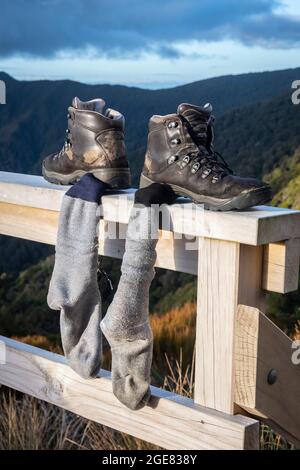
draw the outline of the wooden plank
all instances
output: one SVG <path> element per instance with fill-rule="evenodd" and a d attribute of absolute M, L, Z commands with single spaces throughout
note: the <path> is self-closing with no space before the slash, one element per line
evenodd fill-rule
<path fill-rule="evenodd" d="M 199 239 L 198 297 L 197 308 L 196 347 L 195 400 L 199 404 L 228 413 L 235 413 L 234 396 L 234 359 L 236 312 L 238 304 L 242 298 L 249 305 L 259 306 L 261 308 L 265 306 L 265 295 L 261 288 L 262 262 L 263 251 L 261 247 L 246 246 L 231 242 L 207 239 Z"/>
<path fill-rule="evenodd" d="M 239 242 L 250 245 L 259 245 L 294 238 L 300 238 L 300 211 L 262 206 L 256 207 L 246 211 L 235 211 L 224 213 L 216 213 L 212 211 L 204 211 L 199 207 L 185 199 L 181 199 L 178 203 L 165 209 L 165 211 L 169 216 L 169 223 L 165 222 L 163 229 L 188 235 Z M 59 211 L 63 195 L 68 187 L 53 185 L 45 181 L 42 177 L 12 173 L 0 172 L 0 202 L 3 202 L 49 210 Z M 134 190 L 128 190 L 109 194 L 102 198 L 104 219 L 114 222 L 127 223 L 133 203 Z"/>
<path fill-rule="evenodd" d="M 59 212 L 46 210 L 11 204 L 0 203 L 0 233 L 6 235 L 13 236 L 29 240 L 55 245 L 58 225 Z M 192 244 L 194 240 L 188 240 L 184 236 L 165 231 L 161 231 L 159 240 L 157 246 L 157 256 L 156 267 L 158 267 L 193 274 L 197 274 L 197 267 L 198 253 L 195 246 L 193 250 L 186 250 L 186 243 Z M 112 222 L 101 220 L 99 230 L 99 254 L 116 258 L 122 259 L 125 247 L 126 225 L 118 224 Z M 122 234 L 123 239 L 117 238 L 113 239 L 108 236 L 118 236 Z M 178 236 L 182 238 L 175 238 Z"/>
<path fill-rule="evenodd" d="M 198 265 L 198 244 L 196 238 L 189 239 L 184 236 L 177 238 L 181 235 L 172 232 L 160 231 L 160 237 L 158 241 L 156 250 L 157 254 L 156 267 L 166 268 L 174 271 L 197 275 Z"/>
<path fill-rule="evenodd" d="M 287 209 L 285 214 L 281 212 L 283 210 L 280 208 L 272 207 L 268 207 L 268 217 L 261 217 L 258 229 L 257 238 L 259 241 L 258 245 L 265 244 L 286 240 L 294 238 L 300 238 L 298 233 L 299 233 L 300 226 L 298 216 L 299 211 Z"/>
<path fill-rule="evenodd" d="M 202 405 L 229 413 L 233 413 L 233 372 L 234 322 L 235 308 L 237 304 L 238 271 L 239 259 L 239 244 L 235 243 L 203 238 L 199 240 L 199 261 L 198 282 L 197 305 L 196 352 L 195 393 L 195 401 Z"/>
<path fill-rule="evenodd" d="M 0 203 L 0 233 L 3 235 L 7 235 L 38 242 L 54 245 L 56 242 L 57 227 L 58 227 L 59 212 L 40 209 L 4 203 Z"/>
<path fill-rule="evenodd" d="M 235 367 L 235 402 L 250 413 L 267 418 L 272 422 L 276 428 L 280 428 L 283 435 L 300 445 L 300 366 L 297 362 L 292 360 L 292 341 L 263 314 L 256 308 L 240 305 L 238 309 L 236 330 Z M 272 385 L 267 380 L 275 376 L 275 381 Z"/>
<path fill-rule="evenodd" d="M 66 365 L 63 357 L 1 336 L 0 341 L 6 344 L 6 364 L 0 364 L 0 383 L 71 411 L 84 417 L 150 442 L 168 449 L 254 449 L 258 447 L 259 437 L 259 425 L 257 421 L 243 416 L 235 416 L 231 417 L 213 410 L 209 410 L 194 404 L 192 400 L 153 387 L 151 399 L 149 405 L 137 411 L 130 411 L 113 396 L 110 375 L 107 371 L 102 371 L 99 378 L 88 380 L 82 379 Z"/>
<path fill-rule="evenodd" d="M 69 187 L 67 186 L 62 186 L 49 183 L 40 176 L 29 175 L 7 172 L 0 172 L 0 201 L 18 205 L 22 205 L 37 208 L 59 211 L 60 209 L 63 196 Z"/>
<path fill-rule="evenodd" d="M 266 245 L 264 251 L 263 287 L 266 290 L 281 293 L 286 293 L 298 290 L 300 255 L 300 239 L 291 239 L 284 241 Z"/>
<path fill-rule="evenodd" d="M 198 258 L 198 252 L 195 238 L 189 240 L 183 235 L 165 231 L 160 231 L 160 237 L 158 241 L 156 250 L 157 254 L 157 259 L 155 265 L 157 267 L 195 275 L 197 274 Z M 112 257 L 122 259 L 125 249 L 125 240 L 127 224 L 118 224 L 115 228 L 113 223 L 105 221 L 100 224 L 99 245 L 99 253 Z M 117 233 L 118 239 L 112 239 L 106 235 L 110 232 Z M 193 249 L 186 249 L 190 247 Z"/>

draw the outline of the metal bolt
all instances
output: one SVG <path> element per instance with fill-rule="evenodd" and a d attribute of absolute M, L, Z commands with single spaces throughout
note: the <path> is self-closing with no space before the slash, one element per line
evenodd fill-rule
<path fill-rule="evenodd" d="M 275 384 L 275 381 L 276 383 L 278 377 L 277 370 L 275 369 L 271 369 L 268 374 L 267 379 L 268 384 L 271 385 Z"/>

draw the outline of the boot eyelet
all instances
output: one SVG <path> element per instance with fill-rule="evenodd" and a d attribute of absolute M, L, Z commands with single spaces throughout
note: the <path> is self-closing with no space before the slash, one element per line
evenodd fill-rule
<path fill-rule="evenodd" d="M 178 160 L 178 156 L 176 155 L 172 155 L 174 156 L 169 157 L 168 161 L 167 159 L 168 164 L 172 164 L 176 162 Z"/>
<path fill-rule="evenodd" d="M 168 128 L 170 129 L 178 127 L 178 123 L 177 121 L 173 121 L 169 123 L 168 124 Z"/>
<path fill-rule="evenodd" d="M 208 176 L 209 176 L 212 170 L 210 169 L 205 169 L 202 173 L 201 177 L 204 179 Z"/>
<path fill-rule="evenodd" d="M 189 164 L 190 160 L 190 156 L 188 155 L 186 155 L 183 159 L 181 164 L 181 168 L 183 168 L 187 166 Z"/>
<path fill-rule="evenodd" d="M 198 171 L 200 167 L 200 163 L 196 162 L 198 163 L 195 163 L 192 167 L 191 172 L 194 174 Z"/>
<path fill-rule="evenodd" d="M 181 139 L 177 138 L 175 139 L 174 139 L 170 142 L 173 144 L 177 145 L 181 144 Z"/>
<path fill-rule="evenodd" d="M 218 182 L 220 178 L 218 177 L 213 177 L 212 180 L 213 185 L 214 184 Z"/>

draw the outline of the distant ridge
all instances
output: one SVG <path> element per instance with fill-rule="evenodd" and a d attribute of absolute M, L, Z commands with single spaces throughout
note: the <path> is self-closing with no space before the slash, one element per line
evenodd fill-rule
<path fill-rule="evenodd" d="M 106 100 L 108 106 L 118 109 L 126 115 L 126 139 L 134 186 L 138 184 L 138 178 L 143 162 L 146 143 L 148 119 L 153 114 L 164 114 L 175 111 L 180 102 L 204 103 L 209 101 L 213 104 L 216 117 L 216 146 L 236 172 L 246 175 L 260 177 L 273 171 L 276 166 L 284 167 L 286 161 L 300 146 L 300 107 L 291 104 L 291 82 L 300 78 L 300 68 L 279 71 L 219 77 L 200 81 L 173 88 L 160 90 L 148 90 L 117 85 L 87 85 L 69 80 L 51 81 L 44 80 L 34 81 L 19 81 L 0 71 L 0 79 L 5 80 L 7 87 L 7 105 L 0 105 L 0 170 L 41 174 L 41 159 L 49 153 L 58 149 L 63 143 L 66 124 L 67 107 L 76 94 L 83 100 L 101 96 Z M 52 251 L 49 247 L 6 237 L 0 237 L 1 259 L 0 271 L 19 271 Z M 288 189 L 290 197 L 290 185 Z"/>
<path fill-rule="evenodd" d="M 119 109 L 126 116 L 126 138 L 135 184 L 142 166 L 149 118 L 152 114 L 164 114 L 176 111 L 177 105 L 181 102 L 204 103 L 210 101 L 213 105 L 217 120 L 217 140 L 221 151 L 226 153 L 230 162 L 236 162 L 238 166 L 246 168 L 244 164 L 247 160 L 248 144 L 249 140 L 256 144 L 256 132 L 260 133 L 265 126 L 256 131 L 253 125 L 255 118 L 253 106 L 259 103 L 268 103 L 281 96 L 285 96 L 287 106 L 292 81 L 300 78 L 300 68 L 279 71 L 226 76 L 208 79 L 168 89 L 149 90 L 119 85 L 88 85 L 68 80 L 50 81 L 46 80 L 30 81 L 17 81 L 4 72 L 0 72 L 0 79 L 5 80 L 7 85 L 7 104 L 0 107 L 0 169 L 10 171 L 40 173 L 40 163 L 42 158 L 63 144 L 67 108 L 75 94 L 84 100 L 99 96 L 106 100 L 108 106 Z M 240 138 L 243 122 L 248 119 L 251 124 L 251 136 Z M 264 170 L 264 163 L 260 165 L 248 165 L 249 171 L 259 174 Z M 265 137 L 260 141 L 260 151 L 262 156 L 271 142 Z M 260 104 L 257 109 L 263 106 L 264 112 L 273 112 L 271 103 L 265 106 Z M 269 118 L 258 111 L 259 120 Z M 276 136 L 276 122 L 273 123 Z M 268 171 L 272 164 L 269 160 Z M 295 106 L 291 114 L 297 111 Z"/>

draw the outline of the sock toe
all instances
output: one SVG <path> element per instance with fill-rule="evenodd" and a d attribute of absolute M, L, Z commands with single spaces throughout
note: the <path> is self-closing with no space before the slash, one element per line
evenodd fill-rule
<path fill-rule="evenodd" d="M 126 375 L 128 376 L 118 378 L 113 380 L 113 392 L 116 397 L 127 407 L 133 410 L 141 409 L 148 401 L 151 395 L 151 393 L 149 385 L 149 381 L 146 381 L 142 378 L 131 375 Z"/>
<path fill-rule="evenodd" d="M 82 355 L 78 355 L 77 351 L 73 351 L 73 353 L 69 354 L 67 361 L 68 365 L 79 375 L 84 379 L 95 378 L 99 372 L 101 367 L 101 354 L 96 355 L 94 354 L 86 354 Z"/>

